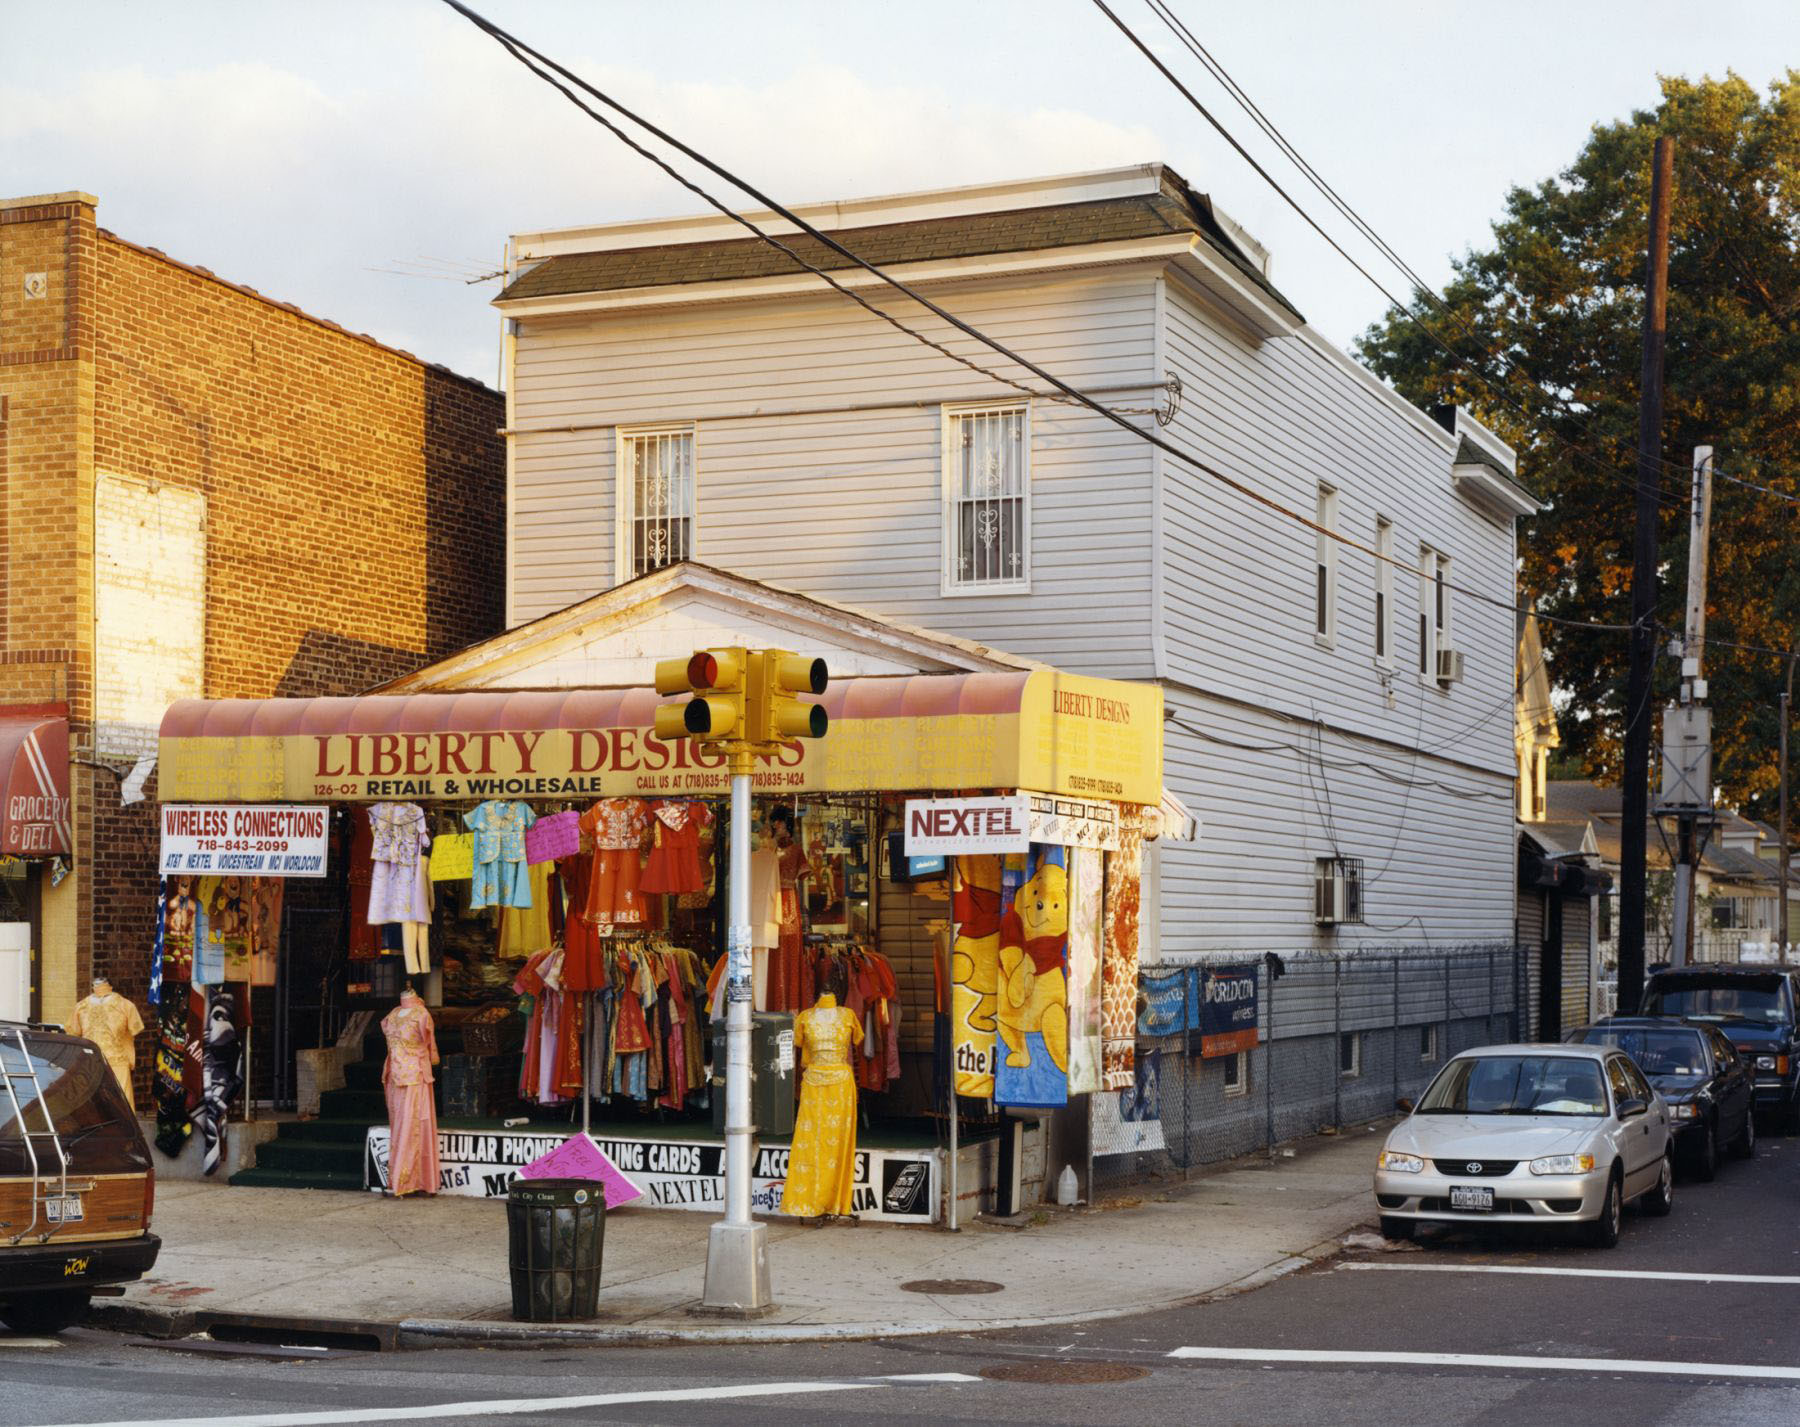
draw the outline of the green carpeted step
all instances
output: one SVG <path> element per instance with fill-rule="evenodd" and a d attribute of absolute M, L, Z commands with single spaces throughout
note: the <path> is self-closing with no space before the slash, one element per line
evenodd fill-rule
<path fill-rule="evenodd" d="M 282 1141 L 293 1141 L 363 1144 L 369 1121 L 358 1119 L 319 1119 L 282 1122 L 278 1135 Z M 377 1123 L 385 1123 L 385 1118 Z"/>
<path fill-rule="evenodd" d="M 240 1171 L 230 1177 L 229 1184 L 234 1187 L 273 1187 L 364 1192 L 361 1172 L 280 1170 L 257 1167 Z"/>
<path fill-rule="evenodd" d="M 367 1123 L 386 1123 L 387 1109 L 384 1095 L 379 1090 L 354 1090 L 346 1088 L 323 1092 L 320 1097 L 320 1112 L 323 1117 L 342 1120 L 360 1119 Z"/>
<path fill-rule="evenodd" d="M 255 1168 L 304 1172 L 317 1171 L 348 1173 L 360 1175 L 365 1148 L 363 1140 L 342 1143 L 322 1141 L 291 1140 L 280 1138 L 258 1145 Z"/>

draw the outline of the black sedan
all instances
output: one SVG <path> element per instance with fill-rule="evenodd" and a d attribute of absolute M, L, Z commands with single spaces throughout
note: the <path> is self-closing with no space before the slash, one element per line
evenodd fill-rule
<path fill-rule="evenodd" d="M 1677 1127 L 1676 1146 L 1692 1173 L 1701 1180 L 1713 1179 L 1720 1152 L 1728 1150 L 1746 1159 L 1754 1153 L 1756 1133 L 1753 1111 L 1755 1091 L 1754 1070 L 1716 1027 L 1661 1018 L 1615 1017 L 1570 1032 L 1566 1040 L 1618 1048 L 1635 1062 L 1665 1102 Z"/>

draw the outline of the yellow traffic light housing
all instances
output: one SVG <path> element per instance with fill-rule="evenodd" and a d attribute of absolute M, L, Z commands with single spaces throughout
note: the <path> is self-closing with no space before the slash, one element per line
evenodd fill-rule
<path fill-rule="evenodd" d="M 698 651 L 688 658 L 659 661 L 655 670 L 655 688 L 664 695 L 686 692 L 696 695 L 685 703 L 661 705 L 655 712 L 654 728 L 657 738 L 668 741 L 689 736 L 701 741 L 723 741 L 744 737 L 747 672 L 751 661 L 744 649 L 733 647 Z"/>
<path fill-rule="evenodd" d="M 772 744 L 795 738 L 823 738 L 830 722 L 823 707 L 795 696 L 801 694 L 822 695 L 829 682 L 825 660 L 796 655 L 785 650 L 766 650 L 752 652 L 748 699 L 750 726 L 747 736 L 753 743 Z"/>

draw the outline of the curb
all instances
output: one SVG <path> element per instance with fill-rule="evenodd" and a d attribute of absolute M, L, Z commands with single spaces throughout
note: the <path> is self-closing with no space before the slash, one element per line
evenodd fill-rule
<path fill-rule="evenodd" d="M 1059 1314 L 1002 1318 L 829 1324 L 749 1324 L 725 1326 L 553 1325 L 495 1321 L 408 1319 L 398 1323 L 399 1346 L 405 1350 L 456 1346 L 527 1347 L 543 1344 L 609 1346 L 793 1344 L 975 1334 L 1087 1323 L 1173 1310 L 1219 1301 L 1256 1289 L 1340 1254 L 1340 1237 L 1334 1237 L 1205 1292 L 1157 1302 Z"/>
<path fill-rule="evenodd" d="M 300 1341 L 322 1335 L 365 1339 L 379 1351 L 440 1349 L 460 1346 L 522 1349 L 543 1346 L 627 1347 L 631 1346 L 792 1344 L 978 1334 L 1095 1322 L 1204 1305 L 1246 1293 L 1337 1256 L 1342 1250 L 1340 1234 L 1276 1260 L 1237 1279 L 1199 1293 L 1154 1302 L 1056 1314 L 988 1318 L 828 1323 L 689 1325 L 567 1323 L 544 1324 L 497 1320 L 409 1318 L 383 1321 L 296 1318 L 290 1315 L 167 1309 L 116 1301 L 96 1302 L 85 1323 L 89 1327 L 165 1340 L 205 1333 L 248 1341 Z"/>

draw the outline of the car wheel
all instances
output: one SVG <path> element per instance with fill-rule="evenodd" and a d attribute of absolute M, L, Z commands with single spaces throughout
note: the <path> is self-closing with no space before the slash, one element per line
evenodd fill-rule
<path fill-rule="evenodd" d="M 1692 1166 L 1695 1178 L 1701 1182 L 1711 1182 L 1716 1178 L 1718 1157 L 1714 1123 L 1703 1124 L 1698 1143 L 1692 1155 Z"/>
<path fill-rule="evenodd" d="M 1792 1136 L 1800 1132 L 1800 1093 L 1783 1107 L 1776 1121 L 1777 1133 L 1783 1136 Z"/>
<path fill-rule="evenodd" d="M 88 1313 L 90 1294 L 79 1291 L 47 1292 L 16 1300 L 0 1308 L 0 1322 L 19 1334 L 58 1333 L 83 1321 Z"/>
<path fill-rule="evenodd" d="M 1380 1233 L 1384 1239 L 1402 1242 L 1411 1240 L 1415 1237 L 1416 1221 L 1382 1215 L 1379 1220 Z"/>
<path fill-rule="evenodd" d="M 1732 1143 L 1732 1151 L 1738 1158 L 1749 1159 L 1754 1158 L 1756 1147 L 1756 1127 L 1754 1114 L 1746 1109 L 1741 1130 Z"/>
<path fill-rule="evenodd" d="M 1667 1216 L 1673 1209 L 1673 1183 L 1674 1177 L 1672 1152 L 1666 1151 L 1662 1161 L 1657 1184 L 1640 1199 L 1641 1206 L 1647 1214 L 1657 1217 Z M 1706 1142 L 1711 1145 L 1710 1134 Z"/>
<path fill-rule="evenodd" d="M 1622 1187 L 1620 1175 L 1615 1171 L 1609 1178 L 1606 1194 L 1598 1217 L 1585 1226 L 1585 1241 L 1591 1247 L 1610 1250 L 1619 1242 L 1622 1224 Z"/>

